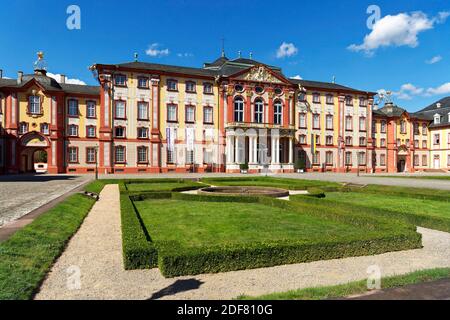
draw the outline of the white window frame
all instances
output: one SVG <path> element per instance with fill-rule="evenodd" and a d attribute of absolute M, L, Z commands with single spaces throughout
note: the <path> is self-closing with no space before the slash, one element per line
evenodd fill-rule
<path fill-rule="evenodd" d="M 282 125 L 283 123 L 283 105 L 281 101 L 276 101 L 274 104 L 274 124 L 277 125 Z"/>

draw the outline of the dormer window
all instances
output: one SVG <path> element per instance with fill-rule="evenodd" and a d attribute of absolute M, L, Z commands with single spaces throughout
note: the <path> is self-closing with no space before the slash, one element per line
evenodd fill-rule
<path fill-rule="evenodd" d="M 300 102 L 305 102 L 306 100 L 306 94 L 304 93 L 300 93 L 298 96 L 299 103 Z"/>
<path fill-rule="evenodd" d="M 434 117 L 434 124 L 440 124 L 441 116 L 439 114 L 435 114 Z"/>

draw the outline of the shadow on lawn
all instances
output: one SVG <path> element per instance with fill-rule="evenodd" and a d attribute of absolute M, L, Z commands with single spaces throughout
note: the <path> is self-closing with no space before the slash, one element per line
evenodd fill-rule
<path fill-rule="evenodd" d="M 167 287 L 162 289 L 159 291 L 153 294 L 149 299 L 150 300 L 154 300 L 159 299 L 165 296 L 173 295 L 177 293 L 191 290 L 198 289 L 204 282 L 201 281 L 196 279 L 187 279 L 185 280 L 176 280 L 174 283 Z"/>

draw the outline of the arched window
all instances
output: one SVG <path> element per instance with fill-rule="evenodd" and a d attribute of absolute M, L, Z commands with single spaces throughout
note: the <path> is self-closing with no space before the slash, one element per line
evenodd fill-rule
<path fill-rule="evenodd" d="M 254 111 L 254 121 L 257 123 L 263 123 L 264 107 L 264 103 L 261 99 L 257 99 L 255 100 Z"/>
<path fill-rule="evenodd" d="M 244 120 L 244 103 L 243 98 L 239 97 L 236 97 L 234 103 L 234 121 L 237 122 L 243 122 Z"/>
<path fill-rule="evenodd" d="M 282 123 L 282 102 L 278 100 L 274 104 L 274 124 L 279 125 L 283 124 Z"/>

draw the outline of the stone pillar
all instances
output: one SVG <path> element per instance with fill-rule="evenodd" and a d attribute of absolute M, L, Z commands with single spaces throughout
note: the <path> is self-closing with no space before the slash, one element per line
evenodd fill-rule
<path fill-rule="evenodd" d="M 271 136 L 271 164 L 275 164 L 276 162 L 276 158 L 275 141 L 275 137 L 273 136 Z"/>
<path fill-rule="evenodd" d="M 257 136 L 256 136 L 252 139 L 254 139 L 253 146 L 254 147 L 253 152 L 253 159 L 254 163 L 258 163 L 258 159 L 257 155 L 258 145 Z"/>
<path fill-rule="evenodd" d="M 253 160 L 253 138 L 251 135 L 249 138 L 249 148 L 248 152 L 249 156 L 249 162 L 251 165 L 254 161 Z"/>
<path fill-rule="evenodd" d="M 240 138 L 239 136 L 235 136 L 235 141 L 234 145 L 235 149 L 235 155 L 234 153 L 235 159 L 234 163 L 240 163 L 240 155 L 239 150 Z"/>
<path fill-rule="evenodd" d="M 275 144 L 276 154 L 275 153 L 276 162 L 274 163 L 279 164 L 280 162 L 280 137 L 276 137 L 275 140 Z"/>
<path fill-rule="evenodd" d="M 294 160 L 293 162 L 293 140 L 290 136 L 289 141 L 289 164 L 293 164 Z"/>

